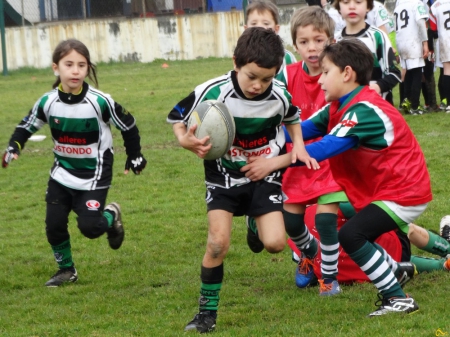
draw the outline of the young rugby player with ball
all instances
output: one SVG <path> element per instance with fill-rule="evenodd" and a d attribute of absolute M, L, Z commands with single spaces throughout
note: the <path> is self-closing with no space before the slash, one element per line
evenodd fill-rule
<path fill-rule="evenodd" d="M 184 330 L 196 330 L 201 333 L 211 331 L 215 328 L 219 301 L 219 295 L 224 275 L 223 261 L 229 249 L 233 216 L 251 215 L 255 218 L 259 236 L 266 250 L 271 253 L 277 253 L 283 250 L 286 244 L 286 238 L 282 213 L 283 205 L 281 193 L 281 170 L 276 170 L 256 181 L 246 175 L 245 168 L 248 160 L 253 156 L 276 157 L 285 149 L 285 138 L 282 126 L 283 122 L 293 138 L 293 148 L 290 162 L 300 159 L 309 167 L 318 168 L 317 162 L 308 156 L 305 150 L 299 125 L 299 109 L 291 104 L 291 96 L 281 84 L 273 79 L 282 65 L 284 56 L 284 47 L 281 38 L 272 30 L 259 27 L 251 27 L 246 29 L 238 40 L 233 57 L 234 70 L 224 75 L 206 82 L 196 87 L 192 93 L 177 104 L 168 115 L 167 121 L 173 125 L 173 131 L 181 146 L 203 159 L 212 144 L 206 145 L 209 137 L 198 139 L 194 136 L 196 125 L 187 130 L 186 125 L 191 114 L 200 102 L 211 99 L 223 102 L 233 115 L 236 127 L 236 136 L 230 151 L 221 158 L 214 160 L 204 160 L 207 212 L 209 227 L 206 248 L 201 267 L 201 281 L 199 305 L 199 312 Z"/>

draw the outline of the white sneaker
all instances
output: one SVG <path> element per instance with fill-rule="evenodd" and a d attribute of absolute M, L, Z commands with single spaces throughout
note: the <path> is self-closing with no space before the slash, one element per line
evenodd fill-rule
<path fill-rule="evenodd" d="M 450 215 L 445 215 L 440 221 L 440 236 L 450 242 Z"/>

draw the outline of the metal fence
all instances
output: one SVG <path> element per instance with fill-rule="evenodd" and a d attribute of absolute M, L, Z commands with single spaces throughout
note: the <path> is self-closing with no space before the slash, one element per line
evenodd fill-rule
<path fill-rule="evenodd" d="M 6 27 L 14 26 L 31 25 L 46 22 L 73 20 L 81 20 L 114 17 L 127 17 L 131 18 L 142 17 L 152 17 L 166 15 L 180 15 L 196 13 L 242 10 L 244 3 L 251 2 L 248 0 L 0 0 L 4 2 L 5 20 Z M 301 4 L 305 4 L 305 0 L 271 0 L 279 6 Z M 385 6 L 389 9 L 394 6 L 395 0 L 386 0 Z"/>
<path fill-rule="evenodd" d="M 80 20 L 113 17 L 153 17 L 161 15 L 178 15 L 194 13 L 213 12 L 221 11 L 242 10 L 242 0 L 0 0 L 4 1 L 5 19 L 6 26 L 16 26 L 27 25 L 45 22 L 68 20 Z"/>

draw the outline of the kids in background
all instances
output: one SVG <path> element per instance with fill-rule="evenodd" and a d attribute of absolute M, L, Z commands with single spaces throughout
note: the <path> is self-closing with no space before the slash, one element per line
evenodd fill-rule
<path fill-rule="evenodd" d="M 381 95 L 389 102 L 393 104 L 392 90 L 400 81 L 401 74 L 395 63 L 395 55 L 388 37 L 385 32 L 365 22 L 366 15 L 373 8 L 374 0 L 350 0 L 346 1 L 340 0 L 336 0 L 333 4 L 340 13 L 346 22 L 346 26 L 341 33 L 342 39 L 352 38 L 356 38 L 364 42 L 372 53 L 374 58 L 374 65 L 373 72 L 371 76 L 370 88 L 374 90 Z"/>
<path fill-rule="evenodd" d="M 423 68 L 423 73 L 421 87 L 424 100 L 424 112 L 436 112 L 440 110 L 439 106 L 437 104 L 436 90 L 435 75 L 435 61 L 434 34 L 428 27 L 427 31 L 428 39 L 428 47 L 429 53 L 428 58 L 424 59 L 425 65 Z"/>
<path fill-rule="evenodd" d="M 345 22 L 339 12 L 331 5 L 331 1 L 325 0 L 308 0 L 306 1 L 309 7 L 310 6 L 318 6 L 324 9 L 333 20 L 335 24 L 334 35 L 334 39 L 338 39 L 342 30 L 345 26 Z"/>
<path fill-rule="evenodd" d="M 387 10 L 383 3 L 373 0 L 373 8 L 368 12 L 365 20 L 368 24 L 378 28 L 387 34 L 388 34 L 395 28 L 391 27 L 392 19 L 391 19 Z"/>
<path fill-rule="evenodd" d="M 376 316 L 394 312 L 410 313 L 419 309 L 414 299 L 405 294 L 385 258 L 386 254 L 379 246 L 373 244 L 374 240 L 382 234 L 397 229 L 407 233 L 408 227 L 426 208 L 428 202 L 432 200 L 430 181 L 423 154 L 418 143 L 401 114 L 391 105 L 369 88 L 373 64 L 373 54 L 361 41 L 354 39 L 344 39 L 337 43 L 326 46 L 320 55 L 322 74 L 319 80 L 328 104 L 307 120 L 301 123 L 304 139 L 310 139 L 324 136 L 321 140 L 306 146 L 308 153 L 319 161 L 329 159 L 331 170 L 334 178 L 346 193 L 357 214 L 344 224 L 338 233 L 339 243 L 354 262 L 358 265 L 377 288 L 379 292 L 378 309 L 368 315 Z"/>
<path fill-rule="evenodd" d="M 173 125 L 173 131 L 181 146 L 202 158 L 212 146 L 207 144 L 209 137 L 198 139 L 194 136 L 196 125 L 187 130 L 186 125 L 192 112 L 199 103 L 206 100 L 218 100 L 224 103 L 232 114 L 236 125 L 236 134 L 234 142 L 229 152 L 218 160 L 204 160 L 208 222 L 209 226 L 207 243 L 200 274 L 201 280 L 199 306 L 199 312 L 187 325 L 184 331 L 195 330 L 202 332 L 212 331 L 215 327 L 220 294 L 224 273 L 223 261 L 229 249 L 233 216 L 249 215 L 255 218 L 259 236 L 264 248 L 271 253 L 278 253 L 284 249 L 286 241 L 282 212 L 281 171 L 277 169 L 253 183 L 253 176 L 246 176 L 246 164 L 253 152 L 265 157 L 274 157 L 279 155 L 285 144 L 285 137 L 282 128 L 282 122 L 294 138 L 294 148 L 291 154 L 291 163 L 296 158 L 306 162 L 308 167 L 318 168 L 317 162 L 308 156 L 305 150 L 299 125 L 299 109 L 291 104 L 291 96 L 280 82 L 272 80 L 283 64 L 284 50 L 282 39 L 272 30 L 259 27 L 250 27 L 245 30 L 238 40 L 233 57 L 234 70 L 224 75 L 206 82 L 196 87 L 192 93 L 177 104 L 168 115 L 167 121 Z"/>
<path fill-rule="evenodd" d="M 337 295 L 342 291 L 336 279 L 338 272 L 338 257 L 339 245 L 337 233 L 337 215 L 339 203 L 348 200 L 341 188 L 334 180 L 331 173 L 328 160 L 320 162 L 321 169 L 316 171 L 303 167 L 297 167 L 287 168 L 283 176 L 282 186 L 284 197 L 284 219 L 286 231 L 302 254 L 296 272 L 296 285 L 301 288 L 317 282 L 313 269 L 313 261 L 318 252 L 317 242 L 309 232 L 304 222 L 304 217 L 306 206 L 317 202 L 316 227 L 320 237 L 322 278 L 320 280 L 319 294 L 323 296 Z M 296 10 L 291 18 L 291 34 L 295 50 L 301 57 L 302 61 L 286 67 L 287 89 L 292 94 L 292 102 L 301 109 L 301 121 L 306 120 L 322 107 L 326 105 L 325 96 L 318 82 L 321 72 L 319 61 L 319 55 L 325 44 L 333 42 L 334 30 L 334 22 L 324 9 L 314 6 L 308 6 Z M 289 151 L 291 143 L 286 145 Z"/>
<path fill-rule="evenodd" d="M 260 27 L 274 30 L 278 35 L 280 27 L 280 18 L 277 6 L 273 3 L 269 1 L 262 1 L 258 0 L 250 3 L 247 8 L 245 13 L 246 23 L 243 28 L 246 29 L 249 27 Z M 285 48 L 285 53 L 282 66 L 278 72 L 275 78 L 283 82 L 285 82 L 283 71 L 286 65 L 291 64 L 296 62 L 296 59 L 292 52 L 286 49 Z"/>
<path fill-rule="evenodd" d="M 443 64 L 440 60 L 439 53 L 439 40 L 437 39 L 435 47 L 435 51 L 434 62 L 435 67 L 439 69 L 439 73 L 438 82 L 437 86 L 440 99 L 441 102 L 439 106 L 439 109 L 445 112 L 448 105 L 447 100 L 444 93 L 445 89 L 443 85 L 444 74 L 443 69 Z"/>
<path fill-rule="evenodd" d="M 438 38 L 438 34 L 430 28 L 430 19 L 427 22 L 427 34 L 428 40 L 427 44 L 428 48 L 428 57 L 424 59 L 425 65 L 423 68 L 422 85 L 422 93 L 425 102 L 424 107 L 424 111 L 429 112 L 436 112 L 440 110 L 437 104 L 436 90 L 435 75 L 435 52 L 434 41 Z M 430 0 L 424 2 L 426 3 L 425 7 L 427 10 L 427 12 L 430 16 L 430 7 L 434 1 Z"/>
<path fill-rule="evenodd" d="M 416 272 L 419 274 L 427 272 L 440 271 L 450 272 L 450 258 L 446 258 L 450 251 L 450 244 L 446 239 L 423 228 L 414 224 L 409 224 L 409 231 L 412 243 L 423 250 L 439 256 L 441 258 L 430 258 L 421 256 L 411 255 L 409 240 L 403 240 L 403 238 L 397 235 L 397 231 L 391 231 L 383 234 L 374 241 L 381 246 L 396 262 L 402 262 L 392 265 L 393 271 L 400 283 L 404 285 L 408 281 L 413 278 Z M 350 258 L 343 250 L 339 250 L 339 265 L 338 282 L 346 284 L 357 282 L 367 282 L 369 280 L 365 274 Z M 341 203 L 339 207 L 338 216 L 338 229 L 340 229 L 349 219 L 355 215 L 354 208 L 348 203 Z M 305 223 L 311 233 L 318 239 L 319 235 L 315 226 L 315 217 L 317 204 L 307 207 L 305 214 Z M 300 253 L 294 243 L 289 239 L 288 243 L 293 251 L 293 260 L 298 262 L 298 257 Z M 317 277 L 320 278 L 320 257 L 314 260 L 314 271 Z M 405 264 L 404 261 L 411 262 Z"/>
<path fill-rule="evenodd" d="M 450 99 L 450 29 L 448 21 L 450 9 L 450 0 L 436 0 L 430 8 L 431 13 L 430 22 L 430 28 L 438 33 L 439 54 L 435 57 L 438 57 L 443 66 L 442 76 L 440 76 L 439 82 L 441 83 L 440 87 L 442 91 L 441 98 L 442 105 L 447 105 Z M 445 108 L 447 113 L 450 113 L 450 105 Z"/>
<path fill-rule="evenodd" d="M 68 224 L 69 212 L 74 211 L 77 215 L 78 228 L 84 236 L 93 239 L 106 233 L 111 249 L 118 249 L 123 242 L 124 232 L 119 204 L 114 202 L 105 206 L 108 190 L 112 182 L 113 150 L 113 139 L 110 128 L 111 124 L 121 131 L 128 158 L 125 165 L 125 175 L 130 169 L 137 175 L 145 168 L 146 161 L 141 152 L 139 132 L 134 117 L 108 95 L 92 87 L 84 81 L 87 76 L 98 86 L 95 67 L 91 61 L 88 49 L 81 41 L 70 39 L 58 44 L 54 51 L 52 68 L 57 78 L 53 86 L 53 90 L 43 95 L 16 128 L 10 140 L 1 164 L 5 169 L 13 159 L 17 159 L 30 136 L 46 124 L 50 127 L 54 145 L 53 150 L 55 159 L 50 174 L 46 196 L 46 235 L 59 268 L 45 285 L 49 287 L 56 287 L 64 283 L 77 281 L 78 275 L 73 261 Z"/>
<path fill-rule="evenodd" d="M 422 74 L 425 63 L 424 58 L 428 58 L 428 41 L 426 20 L 428 19 L 428 15 L 427 10 L 423 2 L 419 0 L 397 0 L 394 12 L 396 31 L 396 44 L 400 59 L 400 64 L 403 69 L 406 70 L 403 83 L 404 93 L 405 97 L 401 105 L 404 112 L 414 115 L 419 115 L 424 113 L 424 109 L 420 106 L 420 93 L 422 84 Z"/>

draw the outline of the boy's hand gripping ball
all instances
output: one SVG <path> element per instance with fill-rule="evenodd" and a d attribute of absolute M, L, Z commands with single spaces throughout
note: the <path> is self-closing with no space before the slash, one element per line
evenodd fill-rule
<path fill-rule="evenodd" d="M 197 125 L 197 129 L 195 131 L 195 136 L 200 139 L 206 136 L 210 137 L 210 142 L 212 146 L 210 150 L 203 159 L 206 160 L 214 160 L 223 156 L 228 152 L 234 141 L 236 129 L 234 119 L 232 115 L 224 103 L 214 100 L 208 100 L 200 103 L 190 115 L 187 126 L 188 130 L 193 125 Z"/>

